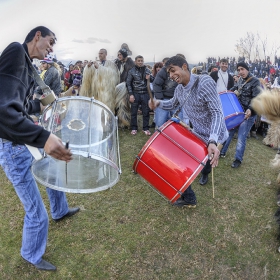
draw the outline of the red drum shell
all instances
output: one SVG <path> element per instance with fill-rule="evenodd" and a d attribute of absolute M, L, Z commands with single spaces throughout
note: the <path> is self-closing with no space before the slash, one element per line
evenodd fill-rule
<path fill-rule="evenodd" d="M 244 120 L 245 115 L 242 107 L 237 97 L 233 92 L 229 91 L 225 92 L 220 92 L 219 94 L 222 105 L 223 112 L 227 129 L 230 130 L 240 125 Z"/>
<path fill-rule="evenodd" d="M 172 203 L 174 203 L 189 186 L 204 167 L 208 159 L 208 155 L 207 146 L 203 140 L 199 138 L 192 132 L 181 125 L 171 121 L 169 121 L 160 128 L 160 131 L 156 131 L 140 151 L 133 165 L 133 170 L 150 183 L 155 189 Z"/>

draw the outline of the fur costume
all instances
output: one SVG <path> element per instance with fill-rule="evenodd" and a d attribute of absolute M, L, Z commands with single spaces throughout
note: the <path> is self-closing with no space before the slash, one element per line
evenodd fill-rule
<path fill-rule="evenodd" d="M 269 145 L 275 148 L 278 148 L 278 151 L 273 160 L 271 160 L 270 165 L 273 169 L 280 170 L 280 91 L 276 89 L 271 90 L 265 89 L 255 98 L 252 101 L 252 108 L 260 115 L 264 116 L 271 124 L 266 136 L 263 141 L 264 144 Z M 277 178 L 277 183 L 280 183 L 280 172 Z"/>
<path fill-rule="evenodd" d="M 84 69 L 82 86 L 80 92 L 80 96 L 92 97 L 108 106 L 113 113 L 116 112 L 121 126 L 125 126 L 129 125 L 130 115 L 130 110 L 126 88 L 122 84 L 118 85 L 120 80 L 120 75 L 115 63 L 110 61 L 106 60 L 105 65 L 99 65 L 98 70 L 92 65 Z"/>

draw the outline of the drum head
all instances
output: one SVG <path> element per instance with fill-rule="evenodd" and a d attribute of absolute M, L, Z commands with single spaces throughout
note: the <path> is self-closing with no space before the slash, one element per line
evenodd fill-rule
<path fill-rule="evenodd" d="M 36 180 L 43 185 L 60 191 L 76 193 L 87 193 L 100 191 L 111 187 L 118 182 L 120 173 L 117 134 L 117 121 L 115 117 L 108 107 L 102 103 L 90 98 L 82 97 L 66 97 L 58 99 L 54 104 L 45 109 L 41 117 L 41 125 L 47 130 L 59 137 L 63 143 L 69 142 L 69 147 L 73 154 L 73 160 L 68 163 L 47 156 L 38 161 L 34 161 L 32 167 L 32 172 Z"/>

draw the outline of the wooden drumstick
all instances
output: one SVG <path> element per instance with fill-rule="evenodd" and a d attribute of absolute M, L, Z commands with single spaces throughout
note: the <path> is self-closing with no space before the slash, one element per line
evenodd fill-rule
<path fill-rule="evenodd" d="M 212 168 L 212 187 L 213 199 L 215 197 L 214 188 L 214 168 Z M 220 152 L 223 146 L 221 143 L 218 143 L 217 147 L 219 150 Z"/>
<path fill-rule="evenodd" d="M 212 168 L 212 187 L 213 199 L 215 197 L 214 192 L 214 168 Z"/>

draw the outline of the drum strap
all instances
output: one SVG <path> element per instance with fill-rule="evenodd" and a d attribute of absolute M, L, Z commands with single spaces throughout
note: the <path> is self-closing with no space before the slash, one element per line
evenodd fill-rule
<path fill-rule="evenodd" d="M 251 78 L 248 78 L 246 82 L 239 87 L 238 89 L 239 93 L 241 89 L 242 91 L 242 89 L 245 85 L 245 84 L 249 82 L 253 77 L 249 77 Z"/>
<path fill-rule="evenodd" d="M 175 112 L 172 117 L 178 118 L 177 115 L 178 117 L 178 113 L 179 113 L 186 102 L 188 98 L 186 96 L 186 99 L 184 101 L 178 108 Z M 189 92 L 190 94 L 197 86 L 199 82 L 200 78 L 201 77 L 198 77 L 191 88 Z"/>
<path fill-rule="evenodd" d="M 219 70 L 220 74 L 220 75 L 222 79 L 226 90 L 227 90 L 227 86 L 223 78 L 223 76 L 221 72 Z"/>
<path fill-rule="evenodd" d="M 36 81 L 36 82 L 39 86 L 43 92 L 44 95 L 46 96 L 52 93 L 51 89 L 48 87 L 40 77 L 33 65 L 27 53 L 25 51 L 25 53 L 27 60 L 28 63 L 33 73 L 34 77 L 34 78 Z"/>

